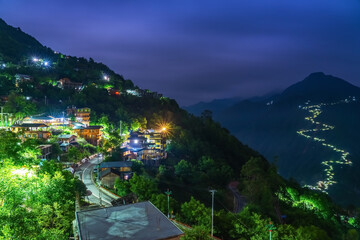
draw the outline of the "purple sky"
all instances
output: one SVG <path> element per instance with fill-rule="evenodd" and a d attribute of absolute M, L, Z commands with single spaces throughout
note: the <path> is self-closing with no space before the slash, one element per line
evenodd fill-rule
<path fill-rule="evenodd" d="M 277 89 L 282 89 L 304 78 L 312 72 L 321 71 L 344 79 L 360 87 L 360 0 L 220 0 L 216 1 L 212 0 L 126 0 L 71 0 L 0 0 L 0 15 L 8 24 L 18 27 L 38 39 L 41 43 L 65 54 L 92 58 L 96 61 L 102 62 L 140 87 L 160 92 L 177 100 L 181 106 L 201 101 L 238 96 L 245 97 L 264 94 Z"/>

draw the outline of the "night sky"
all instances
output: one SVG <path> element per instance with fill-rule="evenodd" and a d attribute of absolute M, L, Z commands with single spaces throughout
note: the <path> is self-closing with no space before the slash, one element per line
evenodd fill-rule
<path fill-rule="evenodd" d="M 312 72 L 322 71 L 328 74 L 340 77 L 360 87 L 360 0 L 285 0 L 281 1 L 257 0 L 203 0 L 162 0 L 125 1 L 117 0 L 0 0 L 0 17 L 10 24 L 37 38 L 42 44 L 68 55 L 91 57 L 96 61 L 102 62 L 140 87 L 160 92 L 177 100 L 181 106 L 201 101 L 238 96 L 246 97 L 263 94 L 284 88 L 304 78 Z"/>

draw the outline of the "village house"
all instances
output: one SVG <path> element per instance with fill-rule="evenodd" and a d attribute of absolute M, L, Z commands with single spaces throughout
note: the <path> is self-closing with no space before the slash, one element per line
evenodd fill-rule
<path fill-rule="evenodd" d="M 123 151 L 123 155 L 125 159 L 134 159 L 142 161 L 145 165 L 150 166 L 154 166 L 158 167 L 160 164 L 160 160 L 166 158 L 166 153 L 165 149 L 166 145 L 162 133 L 154 130 L 147 130 L 142 133 L 140 132 L 132 132 L 123 146 L 122 151 Z"/>
<path fill-rule="evenodd" d="M 89 126 L 85 127 L 77 126 L 79 127 L 74 127 L 74 130 L 76 134 L 80 137 L 85 139 L 86 141 L 95 146 L 97 146 L 99 145 L 102 138 L 102 126 Z"/>
<path fill-rule="evenodd" d="M 112 96 L 120 96 L 121 95 L 121 91 L 119 89 L 109 88 L 108 91 L 109 95 Z"/>
<path fill-rule="evenodd" d="M 98 174 L 101 185 L 111 188 L 113 188 L 116 179 L 119 178 L 123 180 L 127 180 L 131 178 L 133 173 L 132 172 L 132 162 L 130 161 L 120 161 L 116 162 L 103 162 L 99 165 Z"/>
<path fill-rule="evenodd" d="M 59 80 L 58 81 L 58 87 L 62 89 L 73 89 L 78 91 L 82 90 L 83 86 L 82 83 L 74 82 L 73 82 L 68 78 L 63 78 Z"/>
<path fill-rule="evenodd" d="M 24 139 L 25 138 L 29 138 L 42 139 L 47 140 L 51 135 L 51 134 L 48 130 L 48 125 L 40 123 L 25 123 L 21 124 L 15 124 L 11 126 L 11 131 L 15 133 L 19 133 L 20 134 L 20 138 Z"/>
<path fill-rule="evenodd" d="M 89 126 L 90 122 L 90 117 L 91 109 L 89 108 L 77 108 L 73 106 L 74 107 L 69 108 L 69 106 L 66 111 L 68 116 L 73 116 L 75 117 L 75 121 L 78 122 L 82 123 L 87 126 Z"/>
<path fill-rule="evenodd" d="M 57 127 L 55 126 L 69 125 L 69 118 L 60 117 L 46 116 L 32 116 L 24 118 L 22 122 L 25 123 L 42 123 L 47 125 Z"/>
<path fill-rule="evenodd" d="M 51 144 L 47 144 L 45 145 L 40 145 L 39 147 L 41 151 L 41 155 L 38 157 L 41 159 L 49 159 L 52 152 L 52 146 Z"/>
<path fill-rule="evenodd" d="M 78 138 L 74 135 L 68 134 L 62 134 L 58 136 L 59 144 L 62 151 L 67 152 L 71 145 L 72 146 L 77 145 L 76 139 Z"/>
<path fill-rule="evenodd" d="M 24 82 L 31 82 L 33 81 L 33 77 L 29 75 L 20 74 L 16 74 L 15 77 L 15 84 L 17 88 L 18 86 L 18 84 Z"/>

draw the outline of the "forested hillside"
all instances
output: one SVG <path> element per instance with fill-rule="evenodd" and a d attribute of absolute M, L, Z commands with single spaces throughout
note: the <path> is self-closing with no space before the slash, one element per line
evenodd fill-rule
<path fill-rule="evenodd" d="M 141 128 L 156 128 L 165 124 L 169 130 L 167 134 L 167 157 L 159 167 L 139 167 L 136 176 L 129 181 L 117 182 L 118 195 L 135 194 L 138 201 L 151 200 L 160 210 L 166 211 L 166 196 L 162 193 L 168 188 L 172 189 L 171 204 L 176 219 L 195 227 L 184 239 L 207 239 L 207 235 L 210 231 L 210 195 L 208 191 L 210 187 L 216 189 L 215 235 L 223 239 L 263 239 L 268 237 L 268 225 L 270 220 L 277 226 L 272 237 L 279 239 L 358 239 L 359 216 L 357 210 L 347 211 L 334 204 L 325 193 L 302 188 L 296 182 L 283 179 L 277 172 L 276 166 L 271 164 L 257 152 L 243 144 L 209 116 L 196 117 L 181 109 L 175 101 L 156 93 L 136 87 L 133 82 L 114 72 L 104 65 L 89 59 L 67 56 L 53 51 L 40 45 L 35 39 L 0 21 L 0 80 L 2 103 L 5 112 L 12 115 L 11 124 L 25 117 L 45 113 L 60 116 L 68 106 L 87 107 L 91 109 L 91 124 L 103 125 L 106 138 L 96 150 L 106 155 L 108 161 L 122 160 L 119 145 L 124 139 L 118 132 L 125 133 Z M 33 142 L 29 141 L 21 142 L 13 135 L 1 129 L 0 157 L 1 161 L 1 170 L 0 189 L 0 238 L 28 239 L 47 239 L 51 236 L 66 240 L 71 228 L 68 222 L 72 222 L 76 192 L 84 197 L 85 192 L 80 183 L 67 172 L 62 171 L 55 155 L 49 163 L 40 163 L 34 159 L 37 153 L 32 152 L 24 157 L 17 154 L 27 151 Z M 32 166 L 37 179 L 32 182 L 30 187 L 21 185 L 22 177 L 16 177 L 17 185 L 12 185 L 11 168 L 24 165 Z M 246 200 L 246 207 L 239 213 L 232 213 L 233 196 L 227 188 L 229 183 L 239 181 L 238 190 Z M 81 89 L 59 88 L 58 79 L 67 78 L 74 82 L 83 84 Z M 13 194 L 20 185 L 25 189 L 38 189 L 43 195 L 30 190 L 29 200 L 23 200 L 19 194 Z M 16 74 L 31 76 L 31 81 L 18 82 Z M 46 182 L 38 183 L 42 178 L 47 180 L 54 188 L 46 188 Z M 49 212 L 53 218 L 45 218 L 45 211 Z M 22 215 L 28 223 L 24 225 L 20 220 Z M 9 195 L 15 200 L 8 204 Z M 26 230 L 28 238 L 22 235 Z"/>

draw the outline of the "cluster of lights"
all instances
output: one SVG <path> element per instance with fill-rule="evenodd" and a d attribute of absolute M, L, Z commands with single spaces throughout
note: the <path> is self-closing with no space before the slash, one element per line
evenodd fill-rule
<path fill-rule="evenodd" d="M 322 142 L 322 145 L 329 148 L 338 153 L 341 153 L 341 160 L 337 161 L 329 160 L 331 161 L 323 161 L 322 164 L 326 167 L 324 171 L 326 172 L 326 180 L 318 181 L 315 186 L 309 185 L 304 186 L 314 190 L 318 190 L 326 192 L 329 187 L 337 182 L 334 179 L 334 169 L 333 164 L 347 165 L 351 165 L 352 163 L 348 158 L 349 153 L 342 149 L 338 148 L 333 145 L 326 143 L 326 140 L 322 138 L 314 137 L 308 134 L 308 133 L 333 130 L 335 126 L 328 125 L 314 120 L 322 113 L 321 108 L 323 106 L 330 105 L 334 105 L 344 103 L 349 103 L 349 99 L 347 99 L 336 102 L 333 102 L 328 104 L 322 103 L 316 105 L 312 105 L 303 107 L 299 106 L 300 109 L 307 110 L 311 114 L 309 117 L 305 117 L 305 120 L 309 121 L 316 126 L 316 128 L 296 131 L 298 134 L 302 136 L 317 142 Z M 356 101 L 355 97 L 350 97 L 351 101 Z M 310 103 L 307 101 L 306 105 Z"/>
<path fill-rule="evenodd" d="M 47 61 L 42 59 L 36 58 L 38 57 L 33 57 L 32 60 L 33 62 L 39 64 L 39 65 L 43 65 L 43 66 L 47 67 L 51 64 Z"/>

